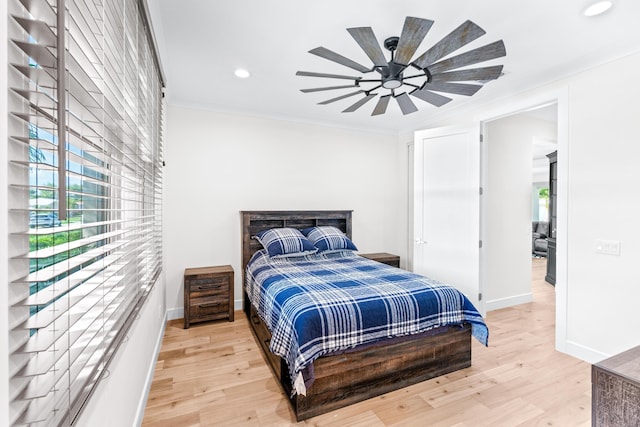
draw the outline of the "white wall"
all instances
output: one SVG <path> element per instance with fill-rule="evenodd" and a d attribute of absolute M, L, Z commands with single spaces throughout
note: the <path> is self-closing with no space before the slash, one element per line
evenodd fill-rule
<path fill-rule="evenodd" d="M 555 139 L 557 132 L 555 123 L 520 115 L 515 115 L 488 122 L 485 128 L 484 138 L 485 152 L 483 168 L 484 172 L 483 223 L 482 228 L 483 244 L 483 291 L 488 311 L 531 301 L 531 214 L 532 142 L 534 138 Z"/>
<path fill-rule="evenodd" d="M 579 75 L 571 81 L 569 119 L 569 227 L 568 270 L 569 276 L 568 297 L 567 338 L 570 342 L 608 354 L 613 354 L 640 343 L 640 319 L 637 314 L 637 303 L 640 298 L 640 146 L 640 82 L 637 77 L 640 72 L 640 53 Z M 621 256 L 595 254 L 595 239 L 619 240 L 621 244 Z"/>
<path fill-rule="evenodd" d="M 241 271 L 240 210 L 267 210 L 353 209 L 353 239 L 361 252 L 386 251 L 406 257 L 406 189 L 406 179 L 400 172 L 406 153 L 399 149 L 397 136 L 348 130 L 171 106 L 168 110 L 165 179 L 165 227 L 167 290 L 167 307 L 172 310 L 170 318 L 182 317 L 184 268 L 230 263 L 235 270 L 235 308 L 241 308 Z"/>
<path fill-rule="evenodd" d="M 640 199 L 637 195 L 640 182 L 640 145 L 638 136 L 640 132 L 640 81 L 636 78 L 640 70 L 640 53 L 636 53 L 548 85 L 478 106 L 463 106 L 436 125 L 442 126 L 477 120 L 487 120 L 560 98 L 559 109 L 558 161 L 560 178 L 566 181 L 559 184 L 558 257 L 556 290 L 557 310 L 557 348 L 587 361 L 594 362 L 640 343 L 640 335 L 634 332 L 640 324 L 635 307 L 640 295 L 640 220 Z M 595 254 L 595 239 L 620 240 L 621 256 Z"/>

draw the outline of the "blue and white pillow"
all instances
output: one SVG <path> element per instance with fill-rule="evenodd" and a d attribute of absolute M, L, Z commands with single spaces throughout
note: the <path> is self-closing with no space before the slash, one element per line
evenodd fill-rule
<path fill-rule="evenodd" d="M 340 230 L 338 228 L 331 226 L 318 226 L 302 230 L 302 233 L 307 236 L 310 242 L 318 249 L 318 253 L 325 253 L 345 251 L 356 251 L 358 250 L 354 243 Z"/>
<path fill-rule="evenodd" d="M 278 258 L 283 257 L 302 256 L 316 253 L 317 249 L 299 230 L 291 228 L 275 228 L 262 231 L 258 233 L 254 236 L 262 245 L 268 253 L 270 257 Z"/>

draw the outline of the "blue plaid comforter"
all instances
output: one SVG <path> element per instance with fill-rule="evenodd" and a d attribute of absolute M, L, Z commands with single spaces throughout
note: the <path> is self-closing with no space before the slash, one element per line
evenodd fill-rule
<path fill-rule="evenodd" d="M 305 380 L 302 375 L 303 370 L 320 356 L 337 351 L 347 350 L 361 344 L 372 343 L 386 338 L 397 337 L 422 332 L 440 326 L 471 323 L 473 336 L 487 346 L 488 330 L 481 316 L 467 298 L 453 287 L 431 279 L 367 259 L 348 252 L 279 259 L 269 258 L 264 251 L 258 251 L 247 265 L 246 288 L 249 298 L 272 333 L 270 350 L 287 361 L 295 393 L 306 394 Z"/>

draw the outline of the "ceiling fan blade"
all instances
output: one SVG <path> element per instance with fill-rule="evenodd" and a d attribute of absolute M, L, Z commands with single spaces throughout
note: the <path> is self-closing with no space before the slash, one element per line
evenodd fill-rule
<path fill-rule="evenodd" d="M 400 95 L 395 97 L 402 112 L 405 115 L 418 111 L 418 109 L 412 101 L 406 92 L 405 92 Z"/>
<path fill-rule="evenodd" d="M 437 107 L 444 105 L 453 99 L 428 91 L 430 90 L 421 89 L 423 90 L 415 90 L 410 94 L 416 97 Z"/>
<path fill-rule="evenodd" d="M 320 88 L 302 89 L 301 88 L 301 92 L 306 93 L 323 91 L 330 90 L 340 89 L 351 88 L 356 87 L 353 85 L 345 85 L 341 86 L 323 87 Z"/>
<path fill-rule="evenodd" d="M 407 66 L 411 61 L 411 59 L 417 49 L 430 29 L 434 22 L 430 20 L 412 17 L 406 17 L 402 32 L 398 42 L 394 57 L 394 62 Z"/>
<path fill-rule="evenodd" d="M 331 78 L 342 79 L 355 80 L 359 80 L 363 78 L 359 76 L 351 76 L 332 74 L 321 73 L 301 71 L 297 71 L 295 75 L 302 76 L 316 77 Z"/>
<path fill-rule="evenodd" d="M 387 66 L 387 60 L 384 55 L 377 39 L 371 27 L 360 27 L 356 28 L 348 28 L 347 30 L 371 60 L 377 67 Z"/>
<path fill-rule="evenodd" d="M 507 55 L 503 41 L 499 40 L 490 44 L 477 48 L 456 56 L 443 60 L 427 67 L 431 75 L 477 63 L 482 62 L 501 57 Z"/>
<path fill-rule="evenodd" d="M 425 85 L 424 89 L 432 91 L 443 92 L 457 94 L 461 95 L 470 96 L 474 95 L 478 90 L 482 88 L 482 85 L 470 84 L 455 83 L 439 82 L 430 82 Z"/>
<path fill-rule="evenodd" d="M 323 47 L 319 47 L 309 51 L 309 53 L 316 55 L 337 63 L 364 73 L 372 71 L 372 69 L 364 66 L 337 53 Z"/>
<path fill-rule="evenodd" d="M 377 94 L 367 94 L 366 96 L 358 101 L 357 102 L 346 109 L 342 111 L 343 113 L 348 112 L 354 112 L 366 103 L 377 96 Z"/>
<path fill-rule="evenodd" d="M 485 34 L 484 30 L 470 20 L 467 20 L 424 53 L 412 63 L 423 69 L 429 65 Z"/>
<path fill-rule="evenodd" d="M 338 97 L 334 98 L 318 103 L 320 105 L 325 105 L 331 103 L 362 93 L 364 93 L 364 90 L 357 90 L 359 91 L 352 92 L 348 94 L 342 95 Z"/>
<path fill-rule="evenodd" d="M 385 95 L 380 97 L 378 102 L 371 115 L 373 116 L 378 115 L 384 114 L 386 111 L 391 95 Z"/>
<path fill-rule="evenodd" d="M 479 68 L 453 71 L 432 75 L 430 81 L 433 82 L 466 81 L 485 81 L 494 80 L 501 76 L 503 65 L 497 65 L 499 66 L 494 66 Z"/>

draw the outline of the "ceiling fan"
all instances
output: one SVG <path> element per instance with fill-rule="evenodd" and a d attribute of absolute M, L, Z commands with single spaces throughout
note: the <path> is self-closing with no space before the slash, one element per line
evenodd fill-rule
<path fill-rule="evenodd" d="M 400 37 L 390 37 L 384 40 L 384 48 L 390 52 L 390 59 L 386 58 L 371 27 L 348 28 L 347 30 L 373 63 L 373 67 L 368 67 L 323 47 L 318 47 L 308 52 L 363 73 L 377 72 L 373 79 L 358 76 L 299 71 L 295 74 L 299 76 L 352 80 L 353 84 L 336 86 L 302 89 L 303 93 L 357 88 L 352 92 L 320 102 L 320 106 L 358 95 L 365 95 L 342 112 L 354 112 L 380 94 L 378 101 L 371 116 L 385 114 L 391 97 L 395 99 L 404 115 L 419 111 L 409 95 L 438 107 L 444 105 L 453 99 L 440 93 L 456 94 L 470 96 L 476 93 L 486 82 L 497 79 L 502 73 L 503 65 L 498 65 L 479 68 L 462 68 L 467 66 L 505 56 L 506 50 L 502 40 L 485 45 L 454 56 L 447 56 L 486 33 L 484 30 L 470 20 L 466 21 L 418 57 L 412 60 L 413 56 L 435 21 L 413 17 L 406 17 Z"/>

